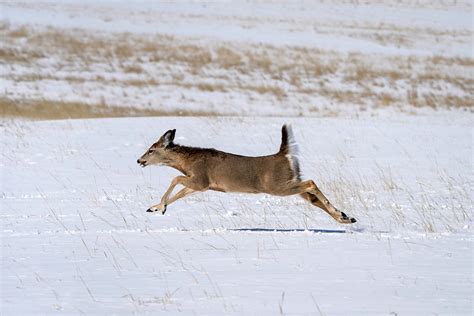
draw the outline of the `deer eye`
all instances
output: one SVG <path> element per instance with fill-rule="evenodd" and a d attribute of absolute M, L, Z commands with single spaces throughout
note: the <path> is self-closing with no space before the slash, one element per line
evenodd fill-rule
<path fill-rule="evenodd" d="M 150 149 L 149 149 L 148 152 L 150 154 L 151 154 L 156 150 Z"/>

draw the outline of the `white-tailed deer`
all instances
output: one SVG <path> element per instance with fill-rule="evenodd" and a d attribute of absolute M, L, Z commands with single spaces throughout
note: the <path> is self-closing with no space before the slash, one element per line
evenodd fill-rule
<path fill-rule="evenodd" d="M 143 167 L 154 164 L 168 166 L 176 169 L 184 175 L 173 178 L 169 187 L 162 197 L 159 204 L 151 206 L 147 211 L 151 212 L 160 211 L 164 214 L 168 205 L 194 192 L 200 191 L 213 190 L 224 192 L 263 193 L 279 196 L 288 196 L 298 194 L 315 206 L 322 209 L 340 223 L 355 223 L 355 219 L 336 209 L 323 194 L 312 180 L 301 181 L 298 159 L 295 152 L 295 144 L 292 130 L 286 125 L 282 126 L 282 139 L 280 149 L 276 154 L 266 156 L 252 157 L 238 155 L 211 149 L 182 146 L 173 142 L 176 130 L 169 130 L 136 161 Z M 178 184 L 185 186 L 173 196 L 169 197 Z"/>

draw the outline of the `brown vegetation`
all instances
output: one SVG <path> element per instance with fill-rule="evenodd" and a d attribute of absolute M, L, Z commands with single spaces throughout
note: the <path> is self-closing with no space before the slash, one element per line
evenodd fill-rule
<path fill-rule="evenodd" d="M 112 85 L 142 89 L 155 86 L 174 86 L 184 89 L 197 89 L 206 93 L 239 91 L 245 93 L 273 96 L 280 102 L 291 96 L 316 96 L 324 98 L 334 104 L 355 105 L 364 108 L 384 106 L 404 106 L 441 108 L 460 107 L 473 107 L 470 97 L 474 92 L 474 59 L 468 58 L 437 56 L 431 57 L 400 56 L 394 57 L 352 53 L 346 54 L 323 51 L 317 49 L 253 44 L 238 45 L 230 43 L 204 44 L 190 39 L 180 40 L 172 36 L 158 35 L 137 35 L 126 33 L 94 33 L 77 30 L 67 31 L 51 28 L 36 30 L 26 27 L 12 29 L 9 25 L 1 24 L 0 31 L 4 44 L 0 50 L 0 63 L 32 65 L 31 72 L 15 72 L 14 68 L 4 77 L 17 83 L 47 80 L 54 80 L 77 84 L 99 82 L 98 87 Z M 53 71 L 42 72 L 37 62 L 44 58 L 58 61 L 54 67 L 62 72 L 57 74 Z M 42 100 L 38 100 L 35 109 L 41 110 Z M 131 108 L 122 108 L 123 113 L 133 112 Z M 13 113 L 12 104 L 6 112 Z M 103 107 L 97 112 L 108 112 Z"/>
<path fill-rule="evenodd" d="M 217 59 L 216 61 L 221 67 L 226 68 L 231 68 L 240 66 L 242 63 L 242 59 L 239 53 L 235 51 L 232 49 L 225 47 L 219 47 L 216 52 L 217 54 Z"/>
<path fill-rule="evenodd" d="M 21 117 L 36 120 L 78 119 L 91 118 L 122 117 L 166 116 L 214 116 L 218 114 L 212 112 L 200 111 L 179 110 L 169 111 L 154 109 L 139 108 L 119 106 L 109 106 L 103 103 L 95 104 L 89 104 L 78 102 L 61 101 L 39 100 L 15 100 L 8 98 L 0 97 L 0 107 L 2 110 L 1 117 Z"/>

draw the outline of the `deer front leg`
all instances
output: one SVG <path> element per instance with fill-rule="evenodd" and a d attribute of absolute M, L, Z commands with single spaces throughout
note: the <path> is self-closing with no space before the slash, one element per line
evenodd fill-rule
<path fill-rule="evenodd" d="M 328 213 L 333 218 L 340 223 L 348 224 L 357 222 L 355 218 L 349 217 L 343 212 L 336 209 L 323 194 L 312 180 L 308 180 L 303 182 L 298 185 L 298 190 L 304 192 L 300 192 L 301 196 L 310 202 L 314 205 L 322 209 Z"/>
<path fill-rule="evenodd" d="M 166 212 L 167 206 L 179 199 L 184 197 L 196 191 L 186 187 L 185 187 L 179 191 L 172 197 L 166 201 L 163 202 L 163 201 L 159 204 L 154 206 L 157 210 L 161 210 L 162 214 L 164 214 Z M 150 211 L 151 213 L 151 208 L 147 211 Z"/>
<path fill-rule="evenodd" d="M 152 206 L 146 211 L 148 212 L 152 212 L 161 211 L 163 215 L 166 211 L 166 206 L 167 208 L 166 202 L 169 196 L 172 192 L 176 186 L 176 185 L 181 184 L 187 179 L 185 176 L 179 176 L 175 178 L 171 181 L 170 185 L 167 190 L 162 197 L 160 203 Z"/>
<path fill-rule="evenodd" d="M 172 203 L 178 199 L 196 191 L 202 191 L 206 190 L 208 186 L 208 181 L 204 178 L 192 178 L 187 177 L 183 176 L 179 176 L 173 179 L 169 187 L 163 196 L 162 195 L 161 201 L 159 204 L 151 206 L 146 212 L 151 212 L 160 211 L 165 214 L 167 206 Z M 176 195 L 169 199 L 170 194 L 171 194 L 177 184 L 182 184 L 185 188 L 179 191 Z M 200 181 L 196 180 L 200 179 Z"/>
<path fill-rule="evenodd" d="M 187 187 L 185 187 L 179 191 L 172 197 L 168 200 L 166 201 L 166 205 L 170 205 L 171 204 L 177 200 L 183 198 L 188 195 L 197 191 Z"/>

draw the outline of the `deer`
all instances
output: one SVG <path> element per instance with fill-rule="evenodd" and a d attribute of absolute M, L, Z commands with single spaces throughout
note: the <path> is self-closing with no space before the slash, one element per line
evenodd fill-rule
<path fill-rule="evenodd" d="M 164 215 L 169 205 L 182 198 L 196 192 L 203 192 L 209 190 L 224 192 L 245 193 L 262 193 L 277 196 L 286 196 L 299 195 L 308 202 L 324 211 L 341 224 L 348 224 L 355 223 L 356 219 L 335 208 L 317 186 L 313 180 L 302 180 L 297 152 L 297 147 L 291 126 L 284 124 L 281 130 L 281 144 L 278 152 L 270 155 L 253 157 L 240 155 L 217 150 L 213 148 L 201 148 L 184 146 L 174 143 L 176 129 L 166 131 L 136 162 L 142 167 L 153 165 L 167 166 L 177 170 L 182 174 L 173 178 L 168 188 L 162 197 L 160 203 L 150 207 L 146 212 L 155 212 L 159 211 Z M 177 185 L 184 187 L 171 197 L 171 195 Z"/>

